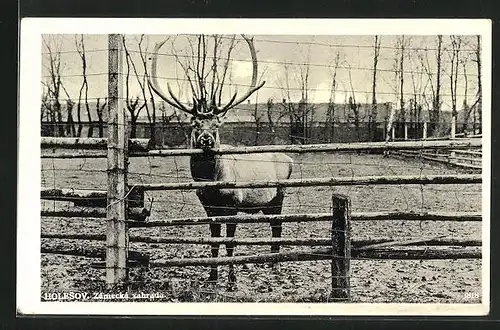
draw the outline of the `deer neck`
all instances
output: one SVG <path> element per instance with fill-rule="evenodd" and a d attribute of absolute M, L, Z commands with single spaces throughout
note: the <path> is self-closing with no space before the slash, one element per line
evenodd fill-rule
<path fill-rule="evenodd" d="M 222 172 L 220 156 L 211 151 L 207 151 L 200 154 L 191 155 L 190 160 L 191 175 L 195 181 L 214 181 L 220 178 Z M 220 143 L 217 137 L 215 148 L 220 148 Z M 195 148 L 194 141 L 191 141 L 191 148 Z"/>

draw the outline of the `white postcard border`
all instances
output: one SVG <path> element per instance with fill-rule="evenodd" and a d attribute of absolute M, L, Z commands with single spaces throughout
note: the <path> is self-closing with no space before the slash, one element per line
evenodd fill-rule
<path fill-rule="evenodd" d="M 20 88 L 18 147 L 19 154 L 18 191 L 17 249 L 17 309 L 19 314 L 27 315 L 36 314 L 153 315 L 463 315 L 485 315 L 489 312 L 490 290 L 490 222 L 491 132 L 491 60 L 492 49 L 491 21 L 484 19 L 270 19 L 135 19 L 103 18 L 25 18 L 21 21 Z M 482 271 L 482 304 L 377 304 L 355 303 L 346 304 L 270 303 L 191 303 L 101 302 L 84 303 L 74 302 L 40 302 L 40 295 L 40 149 L 39 99 L 41 67 L 41 34 L 107 34 L 111 33 L 134 34 L 144 33 L 155 34 L 200 33 L 209 33 L 283 34 L 296 35 L 428 35 L 445 34 L 464 35 L 481 35 L 483 43 L 482 59 L 483 63 L 483 110 L 483 135 L 482 234 L 483 248 Z"/>

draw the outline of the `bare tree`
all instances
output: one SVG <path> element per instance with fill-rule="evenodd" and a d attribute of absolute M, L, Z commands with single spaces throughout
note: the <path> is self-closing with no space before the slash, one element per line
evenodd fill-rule
<path fill-rule="evenodd" d="M 363 119 L 361 115 L 361 105 L 357 102 L 355 90 L 353 86 L 352 79 L 352 70 L 350 65 L 346 60 L 346 64 L 348 68 L 349 81 L 350 89 L 350 94 L 348 100 L 348 108 L 349 112 L 347 117 L 349 121 L 354 123 L 357 139 L 359 142 L 361 139 L 360 128 L 360 124 Z"/>
<path fill-rule="evenodd" d="M 275 120 L 273 114 L 273 112 L 277 111 L 274 102 L 272 98 L 269 98 L 266 103 L 266 110 L 268 121 L 269 128 L 272 135 L 273 143 L 273 145 L 276 141 L 276 130 L 275 126 L 276 126 Z M 279 116 L 277 120 L 281 119 Z"/>
<path fill-rule="evenodd" d="M 149 99 L 149 103 L 147 102 L 145 103 L 145 107 L 147 115 L 150 128 L 150 137 L 151 139 L 150 144 L 154 146 L 157 145 L 156 136 L 157 132 L 156 117 L 156 110 L 155 95 L 150 85 L 145 81 L 149 78 L 148 61 L 148 50 L 147 45 L 144 49 L 144 39 L 146 35 L 142 34 L 138 43 L 138 48 L 141 61 L 144 72 L 144 78 L 142 84 L 140 84 L 144 99 L 145 100 Z M 146 99 L 146 93 L 149 96 Z"/>
<path fill-rule="evenodd" d="M 474 110 L 474 118 L 477 111 L 479 126 L 479 135 L 482 131 L 482 82 L 481 78 L 482 76 L 481 69 L 482 65 L 481 56 L 481 35 L 476 35 L 477 42 L 475 52 L 475 59 L 473 60 L 476 64 L 477 70 L 477 89 L 476 100 L 472 107 Z M 476 122 L 474 119 L 474 133 L 476 130 Z"/>
<path fill-rule="evenodd" d="M 371 112 L 369 116 L 369 132 L 371 141 L 375 141 L 376 132 L 377 128 L 377 118 L 378 114 L 376 93 L 377 81 L 377 67 L 380 53 L 381 39 L 377 34 L 374 38 L 374 45 L 373 68 L 372 91 L 372 107 Z"/>
<path fill-rule="evenodd" d="M 436 67 L 435 74 L 432 66 L 429 61 L 428 50 L 426 49 L 418 54 L 419 59 L 426 74 L 431 92 L 431 103 L 429 107 L 429 121 L 430 121 L 428 130 L 430 135 L 437 135 L 440 128 L 441 107 L 442 103 L 441 96 L 441 84 L 442 62 L 442 56 L 443 40 L 442 35 L 438 35 L 436 41 L 437 46 L 436 53 Z M 435 75 L 435 81 L 433 80 Z"/>
<path fill-rule="evenodd" d="M 290 129 L 290 142 L 293 144 L 304 143 L 305 137 L 304 130 L 303 117 L 300 111 L 298 104 L 292 101 L 291 93 L 290 78 L 290 72 L 288 64 L 284 64 L 284 73 L 283 82 L 278 82 L 281 86 L 281 91 L 283 96 L 282 101 L 280 105 L 282 114 L 289 117 Z"/>
<path fill-rule="evenodd" d="M 310 136 L 310 126 L 314 120 L 314 113 L 316 108 L 313 104 L 309 103 L 309 84 L 310 66 L 309 62 L 310 56 L 310 52 L 308 52 L 307 58 L 304 63 L 299 65 L 298 71 L 291 72 L 289 63 L 284 64 L 284 75 L 278 83 L 282 92 L 283 100 L 281 104 L 281 113 L 280 117 L 284 116 L 288 116 L 290 120 L 290 136 L 292 144 L 297 143 L 304 144 Z M 300 98 L 297 102 L 293 102 L 292 91 L 296 91 L 300 93 Z"/>
<path fill-rule="evenodd" d="M 449 49 L 448 53 L 450 61 L 450 71 L 449 75 L 450 81 L 450 86 L 452 113 L 452 135 L 454 135 L 455 131 L 456 124 L 458 112 L 457 111 L 457 93 L 458 77 L 459 65 L 461 60 L 460 56 L 462 40 L 460 36 L 450 36 L 451 49 Z"/>
<path fill-rule="evenodd" d="M 104 101 L 102 105 L 100 103 L 100 98 L 97 98 L 96 103 L 96 111 L 98 119 L 98 125 L 99 137 L 104 137 L 104 127 L 103 112 L 107 105 L 107 98 L 104 98 Z"/>
<path fill-rule="evenodd" d="M 66 136 L 70 136 L 75 137 L 76 135 L 76 131 L 72 114 L 74 105 L 74 103 L 69 96 L 66 100 L 66 107 L 67 117 L 66 126 L 65 133 L 66 131 Z"/>
<path fill-rule="evenodd" d="M 137 120 L 143 108 L 146 110 L 150 131 L 150 144 L 154 146 L 156 145 L 156 135 L 157 131 L 156 118 L 156 106 L 154 94 L 150 86 L 147 81 L 149 75 L 148 68 L 148 51 L 147 46 L 144 46 L 145 42 L 145 36 L 143 33 L 137 41 L 138 52 L 143 74 L 140 73 L 128 47 L 126 38 L 124 35 L 122 38 L 127 61 L 127 82 L 129 81 L 130 69 L 132 69 L 142 97 L 130 98 L 128 96 L 128 88 L 127 90 L 126 105 L 131 117 L 132 130 L 131 135 L 136 133 Z"/>
<path fill-rule="evenodd" d="M 310 125 L 313 120 L 314 116 L 314 107 L 309 104 L 309 93 L 310 61 L 310 47 L 309 49 L 305 63 L 300 65 L 299 66 L 300 80 L 299 78 L 301 93 L 301 99 L 299 103 L 299 110 L 302 114 L 303 118 L 304 130 L 304 135 L 305 141 L 307 144 L 307 139 L 310 138 Z"/>
<path fill-rule="evenodd" d="M 332 67 L 330 67 L 332 79 L 330 90 L 329 100 L 326 114 L 325 123 L 325 135 L 327 138 L 328 142 L 333 142 L 334 138 L 335 126 L 335 104 L 337 85 L 337 73 L 340 62 L 340 53 L 338 50 L 334 58 L 334 62 Z"/>
<path fill-rule="evenodd" d="M 141 110 L 145 108 L 147 104 L 147 99 L 145 96 L 144 88 L 145 86 L 145 75 L 139 75 L 129 51 L 128 48 L 125 36 L 122 36 L 123 45 L 125 53 L 126 64 L 125 87 L 125 96 L 126 108 L 129 113 L 130 117 L 130 138 L 137 138 L 137 121 L 140 114 Z M 134 70 L 135 77 L 142 91 L 143 98 L 141 100 L 138 95 L 134 98 L 130 96 L 130 71 L 132 67 Z"/>
<path fill-rule="evenodd" d="M 158 110 L 160 111 L 161 117 L 161 141 L 157 141 L 156 140 L 157 144 L 165 145 L 165 130 L 176 116 L 177 116 L 177 114 L 174 109 L 169 115 L 168 112 L 165 102 L 161 101 L 159 105 Z M 187 135 L 185 135 L 185 139 L 187 139 Z"/>
<path fill-rule="evenodd" d="M 408 41 L 404 35 L 397 38 L 395 49 L 396 47 L 396 55 L 394 61 L 394 66 L 395 78 L 397 86 L 397 100 L 399 104 L 398 112 L 396 118 L 396 127 L 406 130 L 407 121 L 407 117 L 404 93 L 405 85 L 405 68 L 406 48 Z"/>
<path fill-rule="evenodd" d="M 421 64 L 419 60 L 413 62 L 416 57 L 418 60 L 418 53 L 416 52 L 408 53 L 408 58 L 413 69 L 410 73 L 412 90 L 411 97 L 409 100 L 409 105 L 410 119 L 413 124 L 412 128 L 413 134 L 416 138 L 420 137 L 421 128 L 422 112 L 425 103 L 427 99 L 426 96 L 428 83 L 429 83 L 427 79 L 424 79 L 424 75 L 422 73 L 423 69 Z"/>
<path fill-rule="evenodd" d="M 48 57 L 48 64 L 46 67 L 48 74 L 47 80 L 42 82 L 46 89 L 46 91 L 42 104 L 44 105 L 46 113 L 50 123 L 53 136 L 64 136 L 65 132 L 62 114 L 62 109 L 60 99 L 62 87 L 63 85 L 61 79 L 61 52 L 60 47 L 57 43 L 53 44 L 52 40 L 49 35 L 48 40 L 46 37 L 42 38 Z"/>
<path fill-rule="evenodd" d="M 48 90 L 47 88 L 43 88 L 41 99 L 41 104 L 40 121 L 43 123 L 46 119 L 46 121 L 50 121 L 50 106 L 49 101 Z"/>
<path fill-rule="evenodd" d="M 461 61 L 464 79 L 464 96 L 462 104 L 463 118 L 462 130 L 464 134 L 467 134 L 468 128 L 468 122 L 470 118 L 472 107 L 469 106 L 468 99 L 468 79 L 467 62 L 468 62 L 467 58 L 466 58 Z"/>
<path fill-rule="evenodd" d="M 77 107 L 77 113 L 79 126 L 78 127 L 78 135 L 80 138 L 82 131 L 81 112 L 80 106 L 82 99 L 82 95 L 83 93 L 85 107 L 87 114 L 89 127 L 87 136 L 92 138 L 93 134 L 93 124 L 92 117 L 88 100 L 88 92 L 87 69 L 87 64 L 85 48 L 84 37 L 82 33 L 79 37 L 77 35 L 75 38 L 75 42 L 76 48 L 81 60 L 82 64 L 82 84 L 79 93 L 79 99 Z"/>
<path fill-rule="evenodd" d="M 259 91 L 256 91 L 255 95 L 256 95 L 253 112 L 252 111 L 252 116 L 254 120 L 256 132 L 255 131 L 255 136 L 254 145 L 258 145 L 259 143 L 260 136 L 261 134 L 262 122 L 264 118 L 264 113 L 261 111 L 259 111 L 259 104 L 258 99 L 259 95 Z M 264 76 L 267 70 L 267 66 L 262 72 L 257 84 L 261 84 L 263 76 Z M 269 110 L 268 112 L 268 119 L 269 117 Z"/>
<path fill-rule="evenodd" d="M 433 116 L 432 120 L 434 124 L 434 130 L 439 130 L 441 109 L 442 102 L 441 99 L 441 82 L 442 60 L 442 35 L 437 35 L 437 43 L 436 68 L 436 91 L 435 96 L 433 102 Z"/>

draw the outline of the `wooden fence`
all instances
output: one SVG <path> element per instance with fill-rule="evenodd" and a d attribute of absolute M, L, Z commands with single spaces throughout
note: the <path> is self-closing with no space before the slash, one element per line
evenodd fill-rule
<path fill-rule="evenodd" d="M 481 221 L 481 214 L 472 212 L 454 213 L 371 212 L 361 213 L 352 212 L 348 196 L 332 195 L 333 214 L 321 214 L 257 215 L 176 219 L 166 219 L 158 221 L 146 221 L 150 211 L 144 208 L 144 190 L 174 190 L 195 189 L 201 187 L 236 187 L 245 188 L 286 186 L 290 187 L 351 185 L 452 184 L 482 183 L 482 175 L 391 176 L 379 177 L 344 177 L 293 179 L 275 181 L 231 182 L 191 182 L 183 183 L 129 184 L 127 178 L 129 157 L 153 157 L 186 156 L 203 152 L 195 149 L 149 150 L 147 141 L 127 140 L 124 107 L 120 105 L 123 88 L 119 73 L 122 67 L 120 38 L 116 35 L 109 35 L 109 94 L 108 139 L 69 139 L 43 138 L 41 144 L 43 149 L 42 158 L 80 158 L 107 157 L 108 186 L 106 192 L 80 189 L 41 189 L 41 198 L 58 201 L 73 201 L 73 206 L 58 210 L 42 210 L 42 216 L 106 218 L 106 233 L 97 235 L 42 233 L 44 239 L 77 239 L 106 241 L 106 249 L 97 251 L 84 248 L 56 248 L 42 245 L 41 253 L 57 253 L 102 258 L 106 261 L 101 265 L 106 271 L 106 282 L 109 288 L 128 281 L 128 268 L 137 265 L 153 267 L 192 266 L 319 260 L 331 260 L 332 278 L 332 298 L 341 301 L 349 300 L 350 260 L 371 258 L 382 259 L 440 259 L 481 258 L 480 241 L 439 238 L 414 238 L 401 241 L 383 239 L 359 241 L 351 240 L 350 221 L 402 220 Z M 274 238 L 270 239 L 179 237 L 157 237 L 129 236 L 129 230 L 150 227 L 197 225 L 211 223 L 252 223 L 267 222 L 278 217 L 282 222 L 331 221 L 332 237 L 314 238 Z M 147 253 L 128 250 L 129 242 L 184 244 L 206 244 L 269 245 L 277 243 L 284 245 L 305 246 L 322 246 L 324 248 L 265 254 L 212 258 L 187 258 L 150 261 Z M 465 150 L 482 145 L 480 139 L 467 138 L 444 141 L 417 141 L 306 145 L 290 145 L 228 148 L 213 151 L 220 154 L 235 154 L 279 151 L 293 153 L 320 152 L 366 152 L 394 150 L 411 150 L 442 149 Z M 430 248 L 444 245 L 462 246 L 462 249 Z M 426 249 L 417 248 L 426 244 Z"/>
<path fill-rule="evenodd" d="M 413 141 L 417 143 L 420 141 L 455 141 L 465 139 L 478 141 L 479 146 L 472 143 L 470 144 L 470 148 L 462 149 L 456 149 L 451 145 L 447 148 L 431 148 L 424 150 L 419 150 L 403 149 L 386 151 L 386 154 L 397 157 L 408 158 L 433 162 L 444 164 L 451 166 L 473 170 L 482 170 L 482 152 L 480 140 L 481 140 L 482 136 L 481 134 L 477 135 L 467 136 L 463 134 L 456 134 L 455 137 L 444 137 L 428 138 L 425 140 Z"/>
<path fill-rule="evenodd" d="M 459 184 L 482 183 L 481 174 L 467 175 L 394 176 L 338 177 L 242 182 L 202 182 L 137 184 L 129 185 L 120 199 L 127 202 L 127 211 L 122 220 L 125 233 L 127 242 L 136 242 L 160 244 L 204 244 L 267 245 L 276 244 L 292 246 L 323 247 L 314 249 L 266 254 L 212 258 L 187 258 L 150 261 L 148 254 L 124 249 L 128 256 L 119 267 L 146 266 L 150 267 L 195 266 L 321 260 L 332 260 L 332 299 L 343 301 L 349 298 L 349 261 L 357 259 L 444 259 L 481 258 L 480 241 L 439 238 L 414 238 L 398 241 L 392 239 L 350 240 L 350 221 L 402 220 L 415 221 L 429 220 L 440 221 L 481 221 L 481 213 L 471 212 L 427 212 L 423 213 L 405 212 L 351 212 L 348 197 L 335 195 L 332 200 L 334 213 L 306 214 L 256 215 L 171 219 L 146 221 L 150 211 L 144 208 L 144 190 L 175 190 L 196 189 L 202 187 L 233 187 L 248 188 L 285 186 L 290 187 L 352 185 Z M 313 238 L 214 238 L 192 237 L 150 237 L 138 235 L 128 236 L 129 229 L 151 227 L 199 225 L 213 223 L 266 223 L 278 219 L 283 222 L 331 221 L 332 225 L 332 236 Z M 105 207 L 108 202 L 108 193 L 104 191 L 79 189 L 56 189 L 42 188 L 40 198 L 57 201 L 72 201 L 74 206 L 56 210 L 42 210 L 42 216 L 105 218 L 112 222 Z M 458 150 L 478 145 L 477 140 L 459 141 L 394 142 L 385 144 L 395 149 L 402 147 L 407 151 L 417 148 L 443 148 L 452 146 Z M 351 151 L 345 146 L 332 145 L 312 146 L 309 151 L 307 146 L 264 146 L 262 151 L 313 152 L 338 151 Z M 42 247 L 43 253 L 60 253 L 107 259 L 106 264 L 95 264 L 106 269 L 110 267 L 108 255 L 102 251 L 83 249 Z M 116 236 L 116 228 L 108 226 L 108 233 L 104 235 L 43 233 L 41 238 L 84 240 L 108 240 L 109 235 Z M 198 152 L 198 150 L 145 151 L 156 156 L 187 155 Z M 378 150 L 381 146 L 377 144 L 354 144 L 353 151 Z M 255 148 L 235 148 L 235 153 L 256 152 Z M 44 147 L 64 146 L 63 142 L 54 143 L 45 141 Z M 110 287 L 120 282 L 114 279 L 107 277 Z M 445 246 L 460 246 L 464 249 L 441 247 Z M 69 140 L 70 148 L 74 148 L 74 142 Z M 423 245 L 427 246 L 425 250 L 417 248 Z M 86 140 L 80 139 L 79 143 L 84 144 Z M 95 145 L 95 139 L 89 143 Z M 220 153 L 229 153 L 226 149 Z M 122 281 L 127 280 L 126 273 Z M 120 260 L 114 259 L 115 264 Z"/>

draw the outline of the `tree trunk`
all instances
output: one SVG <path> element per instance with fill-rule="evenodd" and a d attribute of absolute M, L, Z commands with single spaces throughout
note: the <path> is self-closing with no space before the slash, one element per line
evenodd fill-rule
<path fill-rule="evenodd" d="M 146 108 L 148 112 L 148 117 L 150 125 L 150 143 L 152 146 L 156 146 L 156 108 L 155 104 L 154 99 L 152 96 L 150 100 L 151 104 L 152 110 L 151 116 L 149 116 L 149 112 L 148 107 L 146 104 Z M 147 102 L 145 98 L 145 102 L 147 105 Z"/>
<path fill-rule="evenodd" d="M 86 106 L 88 118 L 88 125 L 89 123 L 88 133 L 87 137 L 93 137 L 93 129 L 94 127 L 88 103 L 86 100 Z"/>
<path fill-rule="evenodd" d="M 66 136 L 76 137 L 76 132 L 74 124 L 73 116 L 72 112 L 73 108 L 73 106 L 69 101 L 67 105 L 67 109 L 68 115 L 67 114 L 66 132 Z"/>
<path fill-rule="evenodd" d="M 130 134 L 130 138 L 136 138 L 137 132 L 137 116 L 134 116 L 131 112 L 131 124 L 130 122 L 131 129 Z"/>
<path fill-rule="evenodd" d="M 482 132 L 482 90 L 481 69 L 482 65 L 481 60 L 481 36 L 478 35 L 477 38 L 476 60 L 477 62 L 477 72 L 478 78 L 477 82 L 478 90 L 477 114 L 477 118 L 479 125 L 479 134 L 483 133 Z"/>
<path fill-rule="evenodd" d="M 102 112 L 99 116 L 98 114 L 98 123 L 99 133 L 99 137 L 104 137 L 104 125 L 102 116 Z"/>
<path fill-rule="evenodd" d="M 442 35 L 438 35 L 437 63 L 436 82 L 436 93 L 434 98 L 433 107 L 433 115 L 431 119 L 430 132 L 431 135 L 435 135 L 439 130 L 439 126 L 441 107 L 440 91 L 441 87 L 441 71 L 442 59 L 441 61 L 442 53 Z"/>
<path fill-rule="evenodd" d="M 270 131 L 272 135 L 271 137 L 272 139 L 272 144 L 274 144 L 276 143 L 276 139 L 275 128 L 272 116 L 273 103 L 270 101 L 268 101 L 267 106 L 267 112 L 268 120 Z"/>
<path fill-rule="evenodd" d="M 77 105 L 77 115 L 78 127 L 76 136 L 79 137 L 81 137 L 82 132 L 83 128 L 83 125 L 81 119 L 81 103 L 79 100 L 79 103 Z"/>
<path fill-rule="evenodd" d="M 380 41 L 378 36 L 376 34 L 375 38 L 374 51 L 373 73 L 372 86 L 372 106 L 371 113 L 369 117 L 369 131 L 370 141 L 375 141 L 377 125 L 376 123 L 377 121 L 378 111 L 377 107 L 376 88 L 377 69 L 378 61 L 380 46 Z"/>
<path fill-rule="evenodd" d="M 57 127 L 57 133 L 59 137 L 64 137 L 65 133 L 64 130 L 64 126 L 62 114 L 61 106 L 58 100 L 55 103 Z"/>
<path fill-rule="evenodd" d="M 255 123 L 256 125 L 256 132 L 255 136 L 254 143 L 255 146 L 259 145 L 260 133 L 261 124 L 259 119 L 256 119 Z"/>

